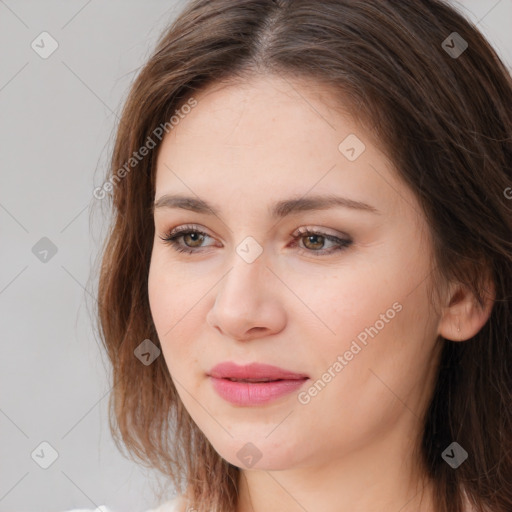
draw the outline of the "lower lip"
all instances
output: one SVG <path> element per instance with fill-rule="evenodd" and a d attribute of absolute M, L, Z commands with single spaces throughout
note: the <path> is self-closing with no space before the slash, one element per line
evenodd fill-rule
<path fill-rule="evenodd" d="M 253 383 L 232 381 L 228 379 L 210 377 L 213 387 L 220 396 L 229 402 L 236 405 L 247 406 L 262 404 L 267 403 L 280 397 L 291 393 L 301 387 L 308 379 L 294 380 L 284 380 L 269 382 Z"/>

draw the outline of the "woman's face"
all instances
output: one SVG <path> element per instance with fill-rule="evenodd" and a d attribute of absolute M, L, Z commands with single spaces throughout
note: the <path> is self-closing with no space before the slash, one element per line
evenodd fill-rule
<path fill-rule="evenodd" d="M 349 117 L 341 114 L 325 89 L 266 76 L 247 83 L 210 88 L 195 97 L 198 103 L 164 138 L 158 155 L 156 184 L 155 235 L 149 274 L 150 306 L 165 361 L 186 409 L 220 455 L 234 465 L 256 469 L 288 469 L 324 464 L 336 458 L 357 454 L 361 457 L 408 453 L 407 442 L 415 440 L 433 383 L 439 318 L 430 305 L 426 289 L 431 279 L 431 242 L 420 206 L 366 132 Z M 284 379 L 280 384 L 237 383 L 209 376 L 213 368 L 221 362 L 268 364 L 306 377 L 301 380 Z M 193 232 L 176 237 L 176 246 L 192 252 L 180 252 L 162 238 L 179 226 Z M 193 208 L 195 201 L 205 201 L 216 213 Z M 166 195 L 191 198 L 179 203 L 161 199 Z M 326 203 L 327 197 L 345 199 Z M 354 207 L 363 202 L 368 208 Z"/>

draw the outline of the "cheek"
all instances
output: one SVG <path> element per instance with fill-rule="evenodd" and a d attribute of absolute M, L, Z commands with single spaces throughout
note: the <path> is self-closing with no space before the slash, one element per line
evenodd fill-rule
<path fill-rule="evenodd" d="M 194 280 L 187 277 L 170 261 L 166 261 L 165 255 L 161 248 L 156 248 L 153 252 L 148 275 L 148 295 L 152 316 L 159 335 L 163 335 L 162 343 L 174 331 L 175 327 L 180 323 L 180 319 L 186 320 L 185 316 L 187 311 L 193 309 L 193 303 L 198 301 L 194 298 L 199 292 L 194 284 Z"/>
<path fill-rule="evenodd" d="M 159 336 L 162 334 L 163 322 L 169 312 L 174 311 L 172 294 L 166 292 L 168 289 L 165 273 L 161 272 L 157 259 L 153 256 L 151 262 L 148 277 L 148 296 L 151 314 Z"/>
<path fill-rule="evenodd" d="M 342 352 L 349 349 L 351 341 L 359 335 L 364 339 L 365 329 L 375 324 L 382 314 L 394 319 L 396 311 L 392 306 L 402 294 L 399 287 L 392 288 L 390 283 L 378 282 L 374 273 L 369 273 L 350 266 L 343 266 L 335 274 L 314 276 L 310 275 L 294 282 L 293 292 L 301 299 L 304 304 L 296 304 L 294 317 L 289 320 L 304 325 L 310 325 L 308 336 L 316 346 L 321 341 L 323 348 L 322 354 Z M 381 276 L 386 274 L 383 268 Z"/>
<path fill-rule="evenodd" d="M 377 424 L 387 414 L 389 419 L 401 413 L 404 403 L 411 402 L 411 408 L 416 409 L 415 405 L 421 398 L 429 385 L 435 360 L 435 320 L 426 314 L 427 298 L 424 285 L 416 288 L 413 292 L 389 293 L 382 298 L 374 295 L 364 303 L 364 307 L 358 310 L 360 317 L 344 312 L 345 330 L 340 337 L 337 346 L 329 344 L 329 357 L 324 371 L 333 366 L 341 354 L 343 367 L 337 374 L 334 384 L 324 398 L 329 401 L 328 395 L 334 403 L 345 403 L 345 410 L 359 411 L 363 416 L 365 412 L 374 411 Z M 388 414 L 385 409 L 392 406 Z M 340 333 L 344 327 L 340 324 Z"/>
<path fill-rule="evenodd" d="M 172 340 L 176 340 L 176 334 L 180 316 L 181 304 L 179 299 L 180 293 L 172 279 L 169 273 L 162 271 L 162 267 L 159 263 L 157 258 L 153 258 L 150 267 L 148 278 L 148 296 L 152 318 L 155 326 L 162 349 L 163 354 L 169 368 L 171 371 L 172 361 L 176 360 L 174 347 L 171 346 Z M 179 348 L 180 344 L 174 343 Z M 169 357 L 172 353 L 174 357 Z"/>
<path fill-rule="evenodd" d="M 426 290 L 428 267 L 425 261 L 404 252 L 375 261 L 371 271 L 353 266 L 341 268 L 334 279 L 316 279 L 310 276 L 298 283 L 294 290 L 299 297 L 303 297 L 310 310 L 311 326 L 305 337 L 315 352 L 317 378 L 332 368 L 339 356 L 345 356 L 346 364 L 335 375 L 344 374 L 345 378 L 333 379 L 332 392 L 336 387 L 343 396 L 355 387 L 365 389 L 369 386 L 373 394 L 367 396 L 368 401 L 373 396 L 382 398 L 380 392 L 390 393 L 370 370 L 372 370 L 394 389 L 407 391 L 428 369 L 435 339 L 435 317 L 429 315 L 429 304 Z M 306 316 L 298 321 L 304 325 Z M 316 350 L 320 343 L 322 347 L 322 352 Z"/>
<path fill-rule="evenodd" d="M 196 283 L 164 264 L 156 256 L 151 263 L 148 278 L 148 294 L 151 313 L 162 349 L 165 360 L 171 374 L 177 377 L 187 374 L 191 375 L 191 371 L 197 372 L 197 363 L 195 353 L 196 345 L 193 341 L 199 338 L 198 330 L 204 323 L 204 314 L 200 308 L 200 300 L 206 290 L 199 282 Z"/>

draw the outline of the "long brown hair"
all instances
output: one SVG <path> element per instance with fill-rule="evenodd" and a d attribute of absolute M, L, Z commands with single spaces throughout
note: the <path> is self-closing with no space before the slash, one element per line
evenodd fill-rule
<path fill-rule="evenodd" d="M 101 256 L 98 301 L 99 333 L 113 367 L 113 389 L 110 399 L 110 427 L 119 449 L 127 448 L 130 456 L 170 477 L 181 494 L 190 489 L 191 505 L 200 512 L 234 512 L 238 493 L 239 469 L 221 458 L 184 409 L 162 356 L 145 366 L 133 353 L 145 338 L 160 346 L 149 308 L 147 282 L 154 232 L 151 206 L 154 199 L 156 159 L 163 126 L 169 132 L 169 121 L 201 88 L 226 79 L 246 79 L 257 74 L 272 73 L 329 86 L 341 104 L 376 137 L 398 173 L 418 198 L 433 235 L 436 279 L 456 280 L 472 290 L 481 305 L 486 292 L 484 276 L 492 280 L 496 296 L 488 322 L 472 339 L 458 343 L 439 338 L 442 350 L 437 380 L 427 412 L 419 454 L 426 473 L 434 480 L 436 512 L 463 512 L 463 491 L 478 510 L 512 511 L 512 308 L 512 79 L 499 57 L 480 32 L 455 9 L 438 0 L 391 1 L 349 0 L 193 0 L 166 31 L 131 87 L 118 128 L 106 183 L 95 191 L 96 199 L 111 198 L 113 220 Z M 470 454 L 467 460 L 455 471 L 440 456 L 454 439 Z M 131 160 L 144 145 L 151 148 L 144 157 Z"/>

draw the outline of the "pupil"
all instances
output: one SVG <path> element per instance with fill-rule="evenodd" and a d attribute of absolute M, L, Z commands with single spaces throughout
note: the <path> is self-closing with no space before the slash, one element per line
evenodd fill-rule
<path fill-rule="evenodd" d="M 200 236 L 202 236 L 198 233 L 189 233 L 187 236 L 191 238 L 192 238 L 192 242 L 196 242 L 198 241 Z"/>
<path fill-rule="evenodd" d="M 309 235 L 307 238 L 309 242 L 310 242 L 314 245 L 319 246 L 317 245 L 322 245 L 322 244 L 321 240 L 319 243 L 318 238 L 322 239 L 324 238 L 320 235 Z M 316 242 L 314 241 L 317 240 Z"/>

